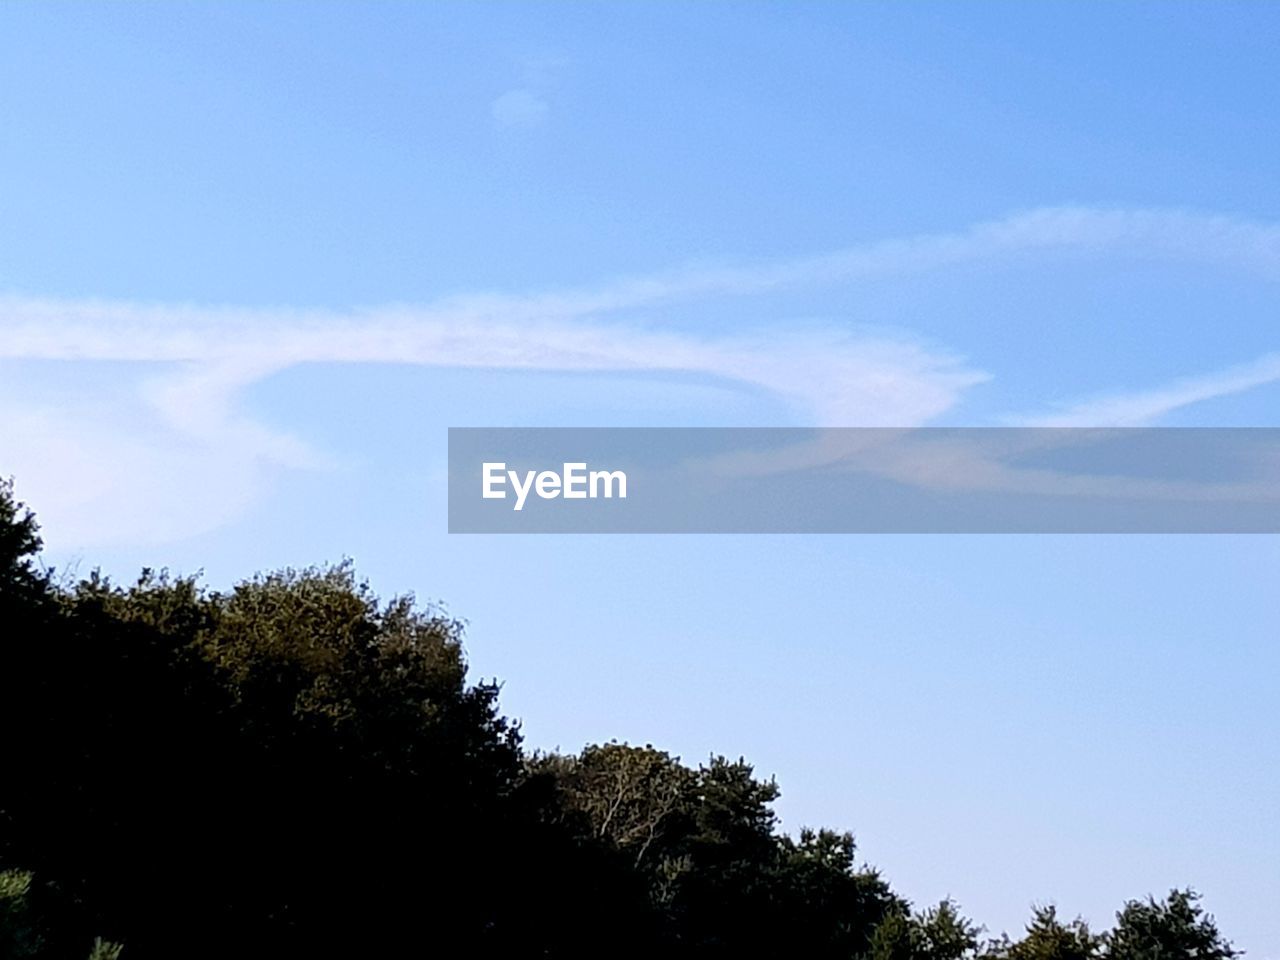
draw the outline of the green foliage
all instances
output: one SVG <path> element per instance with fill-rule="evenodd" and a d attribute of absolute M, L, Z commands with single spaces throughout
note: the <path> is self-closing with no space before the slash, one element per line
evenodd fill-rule
<path fill-rule="evenodd" d="M 46 583 L 46 579 L 36 572 L 33 559 L 41 545 L 36 522 L 31 512 L 14 497 L 12 480 L 0 479 L 0 589 L 8 595 L 20 591 L 25 593 Z"/>
<path fill-rule="evenodd" d="M 95 574 L 69 590 L 20 583 L 36 544 L 30 520 L 1 495 L 16 551 L 0 601 L 7 623 L 0 649 L 0 699 L 28 732 L 8 745 L 0 818 L 0 854 L 64 883 L 137 958 L 236 955 L 235 945 L 249 942 L 282 956 L 341 947 L 373 949 L 431 918 L 478 937 L 525 923 L 540 897 L 491 882 L 501 862 L 547 843 L 534 813 L 520 804 L 521 761 L 517 731 L 496 712 L 496 686 L 468 685 L 457 623 L 404 597 L 382 605 L 344 566 L 253 578 L 225 595 L 202 590 L 194 580 L 148 572 L 124 589 Z M 506 876 L 522 881 L 523 861 Z"/>
<path fill-rule="evenodd" d="M 79 945 L 83 938 L 72 924 L 56 924 L 57 904 L 49 904 L 42 910 L 35 902 L 40 891 L 30 870 L 0 869 L 0 960 L 49 960 L 56 957 L 84 957 Z M 94 938 L 88 954 L 89 960 L 119 960 L 124 946 Z"/>
<path fill-rule="evenodd" d="M 909 912 L 905 903 L 900 903 L 888 913 L 872 933 L 868 960 L 960 960 L 976 956 L 978 951 L 978 939 L 981 929 L 961 914 L 956 904 L 950 900 L 943 900 L 938 905 L 913 914 Z"/>
<path fill-rule="evenodd" d="M 671 832 L 686 826 L 697 776 L 669 755 L 648 746 L 640 748 L 612 743 L 586 747 L 578 757 L 547 756 L 534 759 L 531 767 L 555 775 L 567 811 L 580 817 L 579 829 L 589 832 L 592 837 L 625 854 L 637 870 L 655 865 L 660 874 L 669 870 Z"/>
<path fill-rule="evenodd" d="M 123 945 L 111 943 L 103 940 L 100 938 L 96 938 L 90 952 L 88 960 L 119 960 L 123 951 Z"/>
<path fill-rule="evenodd" d="M 1200 895 L 1190 890 L 1174 890 L 1163 900 L 1130 901 L 1117 915 L 1117 923 L 1108 941 L 1108 960 L 1230 960 L 1240 954 L 1220 933 L 1212 916 L 1206 914 L 1199 904 Z"/>
<path fill-rule="evenodd" d="M 792 950 L 809 957 L 850 957 L 866 949 L 870 932 L 894 898 L 876 874 L 855 869 L 853 837 L 828 831 L 803 830 L 798 840 L 779 834 L 771 804 L 779 796 L 776 782 L 757 780 L 749 764 L 716 756 L 697 768 L 686 767 L 676 758 L 654 748 L 612 743 L 585 748 L 576 758 L 556 755 L 534 758 L 530 768 L 557 781 L 564 818 L 580 835 L 605 844 L 645 877 L 651 907 L 665 931 L 664 951 L 673 955 L 715 956 L 732 953 Z"/>
<path fill-rule="evenodd" d="M 27 871 L 8 869 L 0 872 L 0 958 L 12 958 L 18 960 L 37 956 L 44 942 L 38 927 L 38 922 L 29 903 L 33 876 Z"/>
<path fill-rule="evenodd" d="M 916 920 L 922 951 L 921 955 L 929 960 L 958 960 L 971 956 L 976 952 L 981 928 L 960 914 L 957 904 L 949 900 L 945 900 L 921 913 Z"/>
<path fill-rule="evenodd" d="M 911 960 L 915 957 L 919 942 L 916 928 L 907 905 L 903 903 L 888 911 L 874 929 L 869 943 L 868 956 L 869 960 Z"/>
<path fill-rule="evenodd" d="M 0 860 L 24 867 L 0 871 L 0 960 L 166 960 L 173 958 L 446 955 L 574 957 L 645 955 L 670 957 L 793 956 L 824 960 L 977 960 L 979 929 L 948 900 L 915 914 L 875 871 L 858 864 L 853 836 L 828 829 L 782 834 L 773 807 L 780 790 L 745 762 L 717 756 L 694 768 L 650 745 L 596 744 L 575 755 L 523 755 L 517 726 L 498 713 L 496 684 L 469 684 L 459 622 L 406 596 L 383 602 L 344 565 L 258 575 L 223 593 L 206 590 L 197 579 L 148 570 L 124 588 L 95 572 L 74 586 L 59 585 L 37 564 L 38 528 L 7 483 L 0 483 L 0 701 L 6 712 L 0 785 Z M 1174 891 L 1167 899 L 1130 902 L 1110 935 L 1094 935 L 1082 921 L 1061 923 L 1052 907 L 1037 910 L 1022 940 L 991 943 L 983 960 L 1232 960 L 1236 955 L 1190 891 Z"/>
<path fill-rule="evenodd" d="M 1107 937 L 1093 934 L 1086 923 L 1078 917 L 1067 924 L 1058 919 L 1055 905 L 1036 907 L 1023 939 L 1012 943 L 1007 938 L 991 946 L 990 955 L 999 960 L 1097 960 L 1103 955 Z"/>

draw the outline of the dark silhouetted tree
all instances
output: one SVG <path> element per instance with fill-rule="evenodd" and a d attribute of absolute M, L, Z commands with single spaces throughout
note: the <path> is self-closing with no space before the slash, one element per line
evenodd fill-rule
<path fill-rule="evenodd" d="M 0 485 L 0 960 L 114 960 L 124 942 L 123 960 L 224 960 L 228 957 L 689 957 L 792 956 L 821 960 L 977 960 L 979 929 L 949 901 L 915 914 L 875 871 L 857 864 L 853 836 L 825 829 L 782 834 L 773 807 L 780 791 L 744 761 L 715 757 L 695 768 L 652 746 L 591 745 L 575 756 L 523 754 L 518 728 L 498 712 L 496 683 L 469 683 L 459 622 L 406 596 L 383 602 L 344 565 L 259 575 L 225 592 L 208 591 L 194 579 L 147 571 L 125 588 L 95 573 L 69 587 L 39 565 L 36 520 Z M 1038 909 L 1022 940 L 992 943 L 984 960 L 1233 960 L 1236 953 L 1190 891 L 1173 891 L 1165 901 L 1131 901 L 1108 936 L 1094 936 L 1080 920 L 1063 925 L 1052 908 Z"/>
<path fill-rule="evenodd" d="M 1164 900 L 1130 901 L 1117 915 L 1117 924 L 1108 938 L 1107 960 L 1230 960 L 1240 954 L 1220 933 L 1212 916 L 1206 914 L 1199 903 L 1200 895 L 1192 890 L 1172 890 Z"/>
<path fill-rule="evenodd" d="M 1055 905 L 1047 905 L 1035 909 L 1022 939 L 1014 942 L 1006 938 L 991 945 L 988 954 L 995 960 L 1097 960 L 1101 957 L 1106 941 L 1106 936 L 1093 934 L 1086 923 L 1079 917 L 1066 924 L 1058 918 Z"/>
<path fill-rule="evenodd" d="M 943 900 L 938 905 L 913 914 L 901 900 L 887 913 L 870 936 L 869 960 L 962 960 L 976 956 L 979 947 L 978 936 L 982 929 L 962 915 L 953 900 Z"/>

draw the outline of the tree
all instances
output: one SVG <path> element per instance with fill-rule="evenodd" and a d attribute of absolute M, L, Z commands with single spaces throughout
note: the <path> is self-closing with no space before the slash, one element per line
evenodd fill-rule
<path fill-rule="evenodd" d="M 869 954 L 870 960 L 960 960 L 977 955 L 980 928 L 961 914 L 957 905 L 949 899 L 940 901 L 936 906 L 911 914 L 905 902 L 899 901 L 888 911 L 872 933 Z"/>
<path fill-rule="evenodd" d="M 0 872 L 0 957 L 20 960 L 37 956 L 44 943 L 39 922 L 33 914 L 29 900 L 33 875 L 28 871 L 9 869 Z"/>
<path fill-rule="evenodd" d="M 123 950 L 122 945 L 108 942 L 96 937 L 85 949 L 82 936 L 78 936 L 65 903 L 50 907 L 47 895 L 43 910 L 36 902 L 40 894 L 49 892 L 34 883 L 34 877 L 29 871 L 9 869 L 0 871 L 0 958 L 7 960 L 42 960 L 53 957 L 74 957 L 79 960 L 87 955 L 89 960 L 118 960 Z"/>
<path fill-rule="evenodd" d="M 406 596 L 381 601 L 347 564 L 258 575 L 223 593 L 150 569 L 125 588 L 96 573 L 69 587 L 39 565 L 36 520 L 0 482 L 0 779 L 0 960 L 117 960 L 168 958 L 444 955 L 578 957 L 658 955 L 672 957 L 801 956 L 815 960 L 977 960 L 979 929 L 949 900 L 915 914 L 875 871 L 859 865 L 853 835 L 828 829 L 782 833 L 773 807 L 780 790 L 745 761 L 715 756 L 695 768 L 650 745 L 595 744 L 572 756 L 523 754 L 518 726 L 499 714 L 496 683 L 469 683 L 459 622 Z M 989 960 L 1234 960 L 1236 953 L 1190 891 L 1173 891 L 1165 901 L 1131 901 L 1105 939 L 1078 920 L 1064 925 L 1052 907 L 1038 909 L 1022 940 L 992 945 Z"/>
<path fill-rule="evenodd" d="M 344 567 L 274 574 L 244 582 L 227 594 L 205 592 L 194 581 L 148 572 L 126 589 L 94 574 L 70 590 L 56 590 L 34 569 L 35 523 L 5 493 L 0 497 L 1 601 L 7 623 L 0 654 L 0 696 L 25 729 L 5 755 L 0 854 L 60 883 L 92 909 L 95 925 L 129 944 L 130 958 L 224 956 L 248 942 L 280 956 L 340 948 L 374 950 L 400 936 L 426 938 L 433 927 L 480 941 L 553 922 L 529 913 L 548 898 L 515 888 L 534 867 L 504 860 L 555 843 L 520 805 L 521 766 L 518 731 L 497 713 L 495 684 L 467 685 L 458 623 L 405 597 L 382 604 Z"/>
<path fill-rule="evenodd" d="M 1086 923 L 1079 917 L 1065 924 L 1058 919 L 1055 905 L 1036 907 L 1023 939 L 1013 943 L 1007 939 L 992 945 L 989 955 L 1000 960 L 1099 960 L 1106 942 L 1106 936 L 1093 934 Z"/>
<path fill-rule="evenodd" d="M 1230 960 L 1240 954 L 1220 933 L 1212 916 L 1205 913 L 1199 902 L 1201 895 L 1191 889 L 1181 890 L 1174 889 L 1162 902 L 1149 897 L 1146 901 L 1132 900 L 1117 914 L 1117 924 L 1108 939 L 1107 960 Z"/>
<path fill-rule="evenodd" d="M 865 951 L 872 929 L 895 899 L 876 873 L 855 868 L 853 837 L 830 831 L 803 830 L 798 839 L 779 834 L 772 804 L 779 794 L 776 782 L 757 780 L 749 763 L 718 757 L 695 769 L 652 747 L 613 743 L 588 747 L 575 757 L 554 755 L 535 758 L 532 767 L 556 779 L 567 821 L 588 837 L 606 844 L 646 878 L 651 907 L 667 932 L 663 952 L 672 955 L 705 956 L 786 951 L 809 957 L 850 957 Z"/>
<path fill-rule="evenodd" d="M 774 912 L 805 946 L 807 955 L 817 957 L 849 957 L 866 955 L 874 931 L 887 914 L 896 910 L 903 904 L 876 870 L 856 865 L 854 837 L 849 833 L 804 828 L 796 840 L 784 835 L 780 838 L 778 863 L 774 870 Z"/>
<path fill-rule="evenodd" d="M 647 906 L 636 877 L 565 828 L 542 778 L 526 775 L 516 726 L 498 714 L 496 683 L 468 684 L 458 621 L 403 596 L 383 603 L 345 565 L 262 575 L 219 594 L 188 578 L 148 571 L 124 588 L 95 572 L 73 587 L 59 587 L 35 564 L 36 521 L 0 487 L 0 702 L 19 723 L 7 736 L 0 782 L 0 864 L 16 864 L 54 882 L 84 915 L 57 919 L 78 937 L 96 930 L 127 943 L 129 959 L 266 955 L 391 955 L 407 947 L 418 954 L 462 942 L 479 951 L 568 957 L 592 954 L 606 928 L 631 927 L 633 943 L 643 942 Z M 115 947 L 103 942 L 97 956 L 109 957 Z M 583 911 L 566 924 L 570 905 Z"/>
<path fill-rule="evenodd" d="M 567 761 L 559 757 L 561 784 L 567 804 L 582 815 L 596 838 L 627 854 L 636 868 L 647 866 L 646 855 L 660 850 L 672 826 L 686 815 L 688 796 L 695 775 L 668 755 L 649 746 L 637 748 L 613 743 L 586 747 L 578 757 Z"/>
<path fill-rule="evenodd" d="M 32 512 L 15 497 L 12 480 L 0 479 L 0 596 L 11 602 L 17 599 L 30 601 L 47 587 L 49 576 L 36 571 L 34 558 L 41 545 L 38 526 Z"/>

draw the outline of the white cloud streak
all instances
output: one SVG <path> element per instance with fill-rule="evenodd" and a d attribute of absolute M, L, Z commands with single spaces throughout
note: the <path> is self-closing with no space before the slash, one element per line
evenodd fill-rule
<path fill-rule="evenodd" d="M 1280 381 L 1280 354 L 1268 354 L 1254 361 L 1204 375 L 1180 379 L 1168 384 L 1145 391 L 1123 392 L 1098 397 L 1073 405 L 1053 414 L 1024 418 L 1018 422 L 1026 426 L 1061 427 L 1115 427 L 1151 425 L 1169 413 L 1200 402 L 1241 393 Z"/>
<path fill-rule="evenodd" d="M 1052 208 L 976 225 L 969 230 L 867 244 L 825 255 L 760 265 L 677 271 L 589 288 L 528 295 L 470 295 L 419 306 L 392 306 L 339 312 L 249 309 L 8 297 L 0 300 L 0 358 L 144 362 L 165 366 L 137 386 L 137 400 L 160 422 L 157 428 L 78 421 L 53 398 L 41 405 L 12 398 L 0 409 L 0 469 L 11 470 L 38 489 L 48 525 L 78 543 L 173 539 L 223 524 L 270 487 L 272 472 L 282 467 L 313 468 L 325 461 L 302 442 L 254 423 L 236 409 L 241 390 L 277 372 L 306 363 L 404 363 L 433 367 L 602 372 L 689 371 L 763 388 L 789 401 L 805 419 L 827 425 L 906 426 L 924 424 L 953 408 L 966 389 L 987 378 L 958 357 L 905 339 L 853 337 L 834 329 L 732 336 L 695 335 L 622 324 L 614 314 L 663 304 L 743 296 L 886 275 L 909 275 L 949 266 L 1066 250 L 1211 262 L 1271 279 L 1280 278 L 1280 227 L 1176 212 Z M 1271 379 L 1273 358 L 1217 378 L 1188 381 L 1152 395 L 1119 397 L 1059 414 L 1074 424 L 1128 410 L 1149 412 Z M 205 476 L 213 464 L 222 464 L 221 494 L 195 510 L 188 502 L 157 510 L 157 491 L 182 488 L 184 480 Z M 68 505 L 68 521 L 46 507 L 50 498 Z M 121 471 L 104 478 L 87 459 Z"/>
<path fill-rule="evenodd" d="M 511 128 L 528 129 L 541 125 L 545 120 L 550 108 L 546 100 L 529 89 L 517 88 L 506 91 L 491 102 L 491 115 L 496 125 L 501 128 Z"/>

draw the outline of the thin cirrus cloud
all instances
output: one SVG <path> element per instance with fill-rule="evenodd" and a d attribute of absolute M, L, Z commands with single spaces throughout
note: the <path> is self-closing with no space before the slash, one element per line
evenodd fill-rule
<path fill-rule="evenodd" d="M 855 339 L 833 332 L 791 337 L 708 338 L 608 324 L 589 311 L 607 312 L 607 298 L 590 295 L 530 299 L 484 298 L 425 308 L 394 307 L 343 314 L 278 314 L 262 311 L 208 310 L 127 304 L 16 300 L 0 302 L 4 331 L 0 359 L 107 361 L 155 369 L 136 375 L 130 389 L 93 405 L 30 401 L 29 396 L 0 396 L 0 449 L 25 489 L 39 490 L 41 512 L 50 542 L 88 545 L 175 540 L 220 527 L 265 495 L 280 469 L 323 469 L 333 463 L 297 437 L 271 430 L 239 411 L 242 390 L 276 373 L 306 363 L 416 364 L 424 367 L 556 371 L 689 371 L 764 388 L 825 419 L 848 417 L 875 423 L 920 423 L 950 408 L 966 387 L 984 378 L 957 358 L 905 341 Z"/>
<path fill-rule="evenodd" d="M 1280 276 L 1280 227 L 1178 212 L 1049 208 L 975 225 L 967 230 L 870 243 L 815 257 L 743 267 L 675 271 L 588 288 L 538 294 L 459 296 L 420 306 L 395 306 L 338 312 L 241 309 L 12 297 L 0 300 L 0 360 L 115 361 L 134 373 L 108 401 L 81 407 L 52 395 L 41 401 L 0 391 L 0 448 L 23 485 L 39 491 L 48 534 L 75 545 L 176 539 L 224 525 L 268 493 L 280 469 L 324 469 L 333 461 L 301 440 L 256 422 L 238 407 L 245 388 L 285 369 L 308 363 L 415 364 L 423 367 L 597 372 L 684 371 L 763 388 L 789 402 L 806 421 L 832 425 L 919 426 L 953 409 L 967 390 L 989 378 L 956 354 L 905 338 L 852 336 L 837 328 L 731 336 L 688 333 L 624 324 L 613 315 L 641 308 L 921 272 L 961 264 L 1070 250 L 1223 263 L 1269 279 Z M 1274 380 L 1274 357 L 1250 367 L 1059 412 L 1058 422 L 1101 424 L 1123 410 L 1143 410 L 1148 421 L 1173 406 Z M 194 486 L 203 492 L 196 502 L 184 493 Z"/>
<path fill-rule="evenodd" d="M 561 56 L 550 55 L 523 59 L 521 63 L 522 82 L 503 92 L 490 102 L 490 115 L 495 127 L 501 130 L 529 130 L 543 125 L 550 114 L 551 106 L 548 91 L 555 88 L 557 75 L 568 65 L 568 60 Z"/>
<path fill-rule="evenodd" d="M 496 126 L 505 129 L 529 129 L 542 125 L 551 109 L 546 99 L 527 88 L 514 88 L 503 93 L 492 101 L 490 107 L 491 116 Z"/>
<path fill-rule="evenodd" d="M 1149 390 L 1115 393 L 1086 400 L 1050 414 L 1021 418 L 1020 425 L 1042 427 L 1119 427 L 1152 425 L 1166 415 L 1193 404 L 1242 393 L 1280 381 L 1280 352 L 1260 357 L 1252 362 L 1235 366 L 1203 375 L 1185 378 Z"/>

